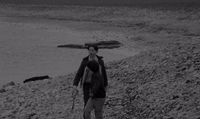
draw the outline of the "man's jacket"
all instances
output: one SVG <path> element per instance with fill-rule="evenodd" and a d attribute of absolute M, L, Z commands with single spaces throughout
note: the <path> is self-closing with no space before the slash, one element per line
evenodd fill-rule
<path fill-rule="evenodd" d="M 84 72 L 85 69 L 87 64 L 89 61 L 89 56 L 88 56 L 84 58 L 83 59 L 76 75 L 74 80 L 73 85 L 78 86 L 79 83 L 83 76 Z M 98 56 L 97 56 L 99 64 L 101 65 L 102 74 L 104 81 L 104 86 L 106 87 L 108 85 L 107 76 L 104 63 L 103 59 L 102 58 L 104 57 Z"/>

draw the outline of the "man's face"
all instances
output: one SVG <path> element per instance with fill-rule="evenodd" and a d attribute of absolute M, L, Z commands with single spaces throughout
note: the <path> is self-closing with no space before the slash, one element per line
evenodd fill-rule
<path fill-rule="evenodd" d="M 97 54 L 97 51 L 92 47 L 91 47 L 87 50 L 89 51 L 89 55 L 93 56 Z"/>

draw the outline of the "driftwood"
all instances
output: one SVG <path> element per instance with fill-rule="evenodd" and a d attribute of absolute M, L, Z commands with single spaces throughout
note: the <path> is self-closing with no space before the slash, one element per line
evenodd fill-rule
<path fill-rule="evenodd" d="M 56 47 L 63 48 L 71 48 L 79 49 L 83 49 L 87 48 L 83 45 L 73 44 L 69 44 L 65 45 L 59 45 Z"/>
<path fill-rule="evenodd" d="M 99 47 L 98 45 L 99 49 L 112 49 L 122 47 L 118 45 L 105 46 L 100 45 Z"/>
<path fill-rule="evenodd" d="M 28 82 L 41 80 L 48 79 L 49 79 L 51 78 L 47 75 L 43 76 L 34 77 L 24 80 L 23 83 L 27 83 Z"/>
<path fill-rule="evenodd" d="M 122 44 L 118 41 L 111 40 L 113 41 L 101 41 L 97 42 L 85 43 L 85 46 L 92 45 L 101 45 L 105 46 L 114 45 L 120 45 Z"/>
<path fill-rule="evenodd" d="M 102 41 L 96 42 L 86 43 L 83 45 L 77 44 L 73 44 L 59 45 L 56 47 L 63 48 L 70 48 L 81 49 L 85 49 L 88 47 L 86 46 L 92 45 L 96 45 L 101 49 L 112 49 L 121 47 L 122 45 L 120 42 L 116 41 L 112 40 L 114 41 Z"/>

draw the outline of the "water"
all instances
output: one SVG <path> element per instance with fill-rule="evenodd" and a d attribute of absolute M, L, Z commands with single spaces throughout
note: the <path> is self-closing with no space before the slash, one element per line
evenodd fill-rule
<path fill-rule="evenodd" d="M 50 20 L 25 18 L 7 17 L 0 17 L 0 77 L 0 86 L 10 81 L 14 81 L 20 83 L 26 79 L 34 76 L 38 76 L 47 75 L 52 76 L 65 75 L 72 72 L 76 71 L 80 64 L 81 59 L 87 55 L 87 50 L 75 49 L 57 48 L 56 46 L 61 44 L 74 43 L 82 44 L 85 42 L 94 40 L 89 31 L 81 30 L 76 30 L 75 27 L 78 26 L 85 25 L 81 23 L 67 22 L 61 22 Z M 110 50 L 100 50 L 99 55 L 103 55 L 105 62 L 116 60 L 126 57 L 130 55 L 125 49 L 121 48 L 122 49 Z"/>

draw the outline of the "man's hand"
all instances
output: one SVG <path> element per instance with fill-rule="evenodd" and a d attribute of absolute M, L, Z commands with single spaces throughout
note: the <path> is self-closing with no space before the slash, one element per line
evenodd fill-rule
<path fill-rule="evenodd" d="M 73 98 L 77 96 L 75 95 L 77 95 L 79 91 L 77 87 L 78 86 L 73 86 L 72 95 Z"/>

